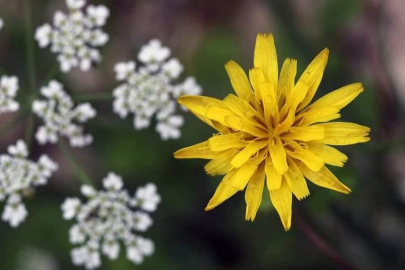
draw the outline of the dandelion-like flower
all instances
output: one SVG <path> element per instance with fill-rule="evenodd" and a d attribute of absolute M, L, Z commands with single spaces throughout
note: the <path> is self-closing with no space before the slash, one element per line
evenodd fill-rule
<path fill-rule="evenodd" d="M 34 162 L 27 159 L 28 151 L 26 144 L 20 139 L 16 144 L 8 147 L 8 154 L 0 155 L 0 201 L 7 201 L 2 216 L 2 220 L 8 222 L 13 227 L 18 227 L 25 219 L 28 213 L 22 201 L 22 197 L 28 192 L 32 191 L 35 187 L 47 184 L 48 180 L 57 169 L 59 167 L 46 155 L 41 155 L 38 161 Z"/>
<path fill-rule="evenodd" d="M 325 49 L 312 61 L 297 82 L 295 82 L 297 61 L 293 59 L 285 59 L 279 77 L 276 51 L 272 34 L 258 34 L 254 55 L 254 68 L 249 71 L 250 83 L 242 68 L 233 61 L 228 62 L 225 67 L 237 96 L 230 94 L 223 101 L 212 98 L 199 96 L 184 96 L 179 98 L 179 103 L 186 107 L 205 123 L 216 129 L 218 133 L 206 141 L 177 151 L 174 156 L 181 159 L 190 158 L 212 159 L 204 168 L 211 175 L 225 175 L 205 210 L 211 210 L 246 187 L 245 197 L 246 203 L 246 220 L 254 220 L 261 202 L 265 181 L 269 192 L 271 201 L 279 215 L 285 230 L 289 230 L 291 225 L 292 205 L 292 193 L 299 200 L 308 196 L 309 192 L 305 178 L 317 185 L 347 194 L 351 191 L 333 175 L 325 165 L 342 166 L 349 158 L 331 145 L 347 145 L 369 141 L 370 128 L 352 123 L 340 122 L 328 122 L 340 117 L 339 111 L 347 105 L 363 91 L 362 85 L 358 83 L 345 86 L 326 95 L 315 102 L 310 104 L 321 81 L 327 62 L 329 50 Z"/>
<path fill-rule="evenodd" d="M 0 79 L 0 115 L 1 113 L 10 112 L 14 112 L 18 110 L 19 108 L 19 104 L 18 102 L 14 100 L 16 96 L 17 92 L 19 88 L 18 78 L 14 76 L 2 76 Z"/>
<path fill-rule="evenodd" d="M 73 264 L 78 265 L 82 265 L 89 269 L 97 268 L 101 266 L 100 252 L 106 256 L 111 260 L 116 260 L 120 252 L 120 241 L 126 248 L 126 258 L 136 264 L 142 263 L 144 257 L 152 255 L 154 251 L 154 245 L 152 241 L 136 234 L 139 232 L 146 232 L 153 222 L 148 213 L 155 211 L 161 199 L 154 184 L 149 183 L 144 187 L 139 188 L 132 198 L 127 191 L 123 189 L 123 182 L 121 177 L 113 173 L 109 173 L 103 180 L 103 185 L 106 191 L 96 191 L 92 186 L 84 185 L 81 188 L 81 193 L 89 200 L 84 204 L 77 198 L 67 198 L 62 206 L 63 215 L 66 220 L 75 219 L 76 223 L 71 228 L 69 232 L 71 244 L 80 244 L 81 246 L 74 248 L 71 252 Z"/>
<path fill-rule="evenodd" d="M 143 46 L 138 55 L 138 59 L 143 65 L 136 69 L 136 63 L 132 61 L 124 63 L 119 63 L 115 65 L 116 79 L 125 82 L 114 90 L 114 95 L 115 99 L 113 103 L 114 112 L 118 114 L 121 118 L 127 117 L 130 113 L 134 115 L 134 125 L 136 130 L 148 128 L 153 117 L 155 114 L 157 122 L 156 130 L 160 135 L 163 140 L 174 139 L 178 139 L 181 135 L 180 128 L 184 121 L 182 116 L 176 114 L 176 102 L 173 100 L 181 95 L 188 94 L 198 95 L 202 92 L 201 88 L 193 77 L 186 78 L 184 82 L 179 84 L 173 84 L 173 80 L 178 79 L 184 68 L 177 59 L 173 58 L 169 59 L 171 53 L 169 48 L 163 47 L 159 40 L 151 40 L 148 44 Z"/>
<path fill-rule="evenodd" d="M 84 103 L 80 104 L 75 107 L 71 98 L 63 89 L 63 85 L 56 81 L 52 81 L 45 87 L 41 88 L 40 92 L 48 100 L 35 100 L 32 105 L 33 112 L 45 122 L 45 125 L 39 127 L 35 136 L 37 140 L 40 144 L 51 143 L 55 143 L 59 140 L 59 135 L 67 137 L 72 147 L 83 147 L 92 143 L 93 139 L 92 135 L 83 133 L 83 127 L 73 122 L 84 123 L 96 116 L 96 112 L 92 106 L 88 103 Z"/>
<path fill-rule="evenodd" d="M 108 34 L 102 31 L 101 27 L 105 25 L 106 21 L 109 16 L 109 9 L 103 5 L 98 6 L 88 5 L 85 12 L 82 11 L 85 5 L 85 1 L 81 0 L 66 0 L 67 7 L 69 8 L 69 15 L 57 10 L 54 16 L 53 25 L 45 24 L 36 29 L 35 38 L 41 48 L 51 45 L 51 51 L 58 55 L 56 59 L 60 62 L 60 67 L 63 72 L 68 72 L 75 67 L 79 67 L 83 71 L 88 71 L 91 67 L 93 63 L 97 63 L 101 61 L 101 55 L 97 48 L 106 44 L 109 38 Z"/>

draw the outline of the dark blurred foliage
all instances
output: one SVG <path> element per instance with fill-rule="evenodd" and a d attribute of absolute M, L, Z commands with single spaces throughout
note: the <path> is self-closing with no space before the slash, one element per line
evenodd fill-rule
<path fill-rule="evenodd" d="M 232 90 L 223 66 L 231 58 L 247 69 L 251 67 L 255 37 L 258 32 L 272 32 L 275 37 L 280 66 L 285 57 L 298 58 L 299 74 L 316 54 L 326 47 L 330 49 L 330 59 L 317 97 L 352 82 L 363 82 L 366 91 L 343 111 L 343 120 L 372 127 L 371 143 L 342 148 L 350 158 L 345 167 L 332 170 L 353 192 L 348 197 L 310 184 L 311 196 L 300 202 L 294 201 L 292 230 L 284 233 L 278 214 L 273 210 L 265 190 L 262 206 L 254 223 L 244 221 L 244 194 L 240 193 L 209 213 L 204 208 L 221 179 L 205 175 L 202 160 L 174 160 L 172 153 L 178 149 L 207 139 L 214 131 L 188 113 L 181 140 L 163 142 L 152 128 L 146 131 L 135 131 L 130 119 L 122 120 L 112 114 L 111 101 L 93 102 L 99 115 L 86 126 L 96 139 L 92 146 L 74 152 L 75 158 L 98 186 L 107 172 L 113 171 L 123 176 L 127 188 L 132 192 L 139 186 L 151 181 L 157 184 L 163 200 L 157 212 L 153 214 L 154 226 L 145 234 L 156 243 L 156 253 L 138 267 L 126 261 L 123 251 L 118 261 L 111 262 L 104 258 L 102 269 L 387 269 L 405 269 L 405 147 L 404 121 L 405 83 L 405 2 L 401 0 L 309 0 L 305 1 L 213 0 L 93 0 L 91 4 L 106 4 L 112 11 L 106 29 L 112 39 L 102 50 L 104 60 L 87 74 L 75 71 L 65 76 L 55 71 L 52 77 L 62 81 L 73 96 L 111 92 L 117 84 L 114 79 L 113 66 L 118 61 L 135 59 L 140 46 L 153 38 L 159 38 L 185 66 L 185 75 L 195 76 L 204 89 L 204 95 L 222 98 Z M 58 147 L 34 145 L 32 158 L 45 151 L 60 164 L 60 170 L 47 186 L 39 188 L 32 199 L 27 199 L 28 219 L 16 230 L 4 223 L 0 223 L 0 269 L 13 269 L 26 258 L 20 253 L 28 248 L 40 249 L 53 257 L 60 269 L 73 269 L 69 255 L 68 229 L 72 223 L 62 220 L 60 206 L 66 196 L 78 196 L 80 183 Z M 25 39 L 23 1 L 4 1 L 0 2 L 0 16 L 6 24 L 0 33 L 0 73 L 20 76 L 20 94 L 26 93 L 28 68 L 25 59 Z M 24 136 L 26 121 L 12 114 L 0 116 L 1 152 L 6 152 L 6 146 Z M 65 9 L 63 0 L 32 0 L 34 26 L 50 21 L 55 9 Z M 57 67 L 55 57 L 49 51 L 36 48 L 38 89 L 48 79 L 46 75 Z M 23 106 L 29 106 L 29 99 L 22 98 Z M 7 124 L 18 118 L 14 125 Z"/>

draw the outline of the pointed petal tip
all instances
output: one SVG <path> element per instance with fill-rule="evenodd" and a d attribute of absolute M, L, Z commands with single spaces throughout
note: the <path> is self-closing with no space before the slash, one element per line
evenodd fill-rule
<path fill-rule="evenodd" d="M 305 196 L 297 198 L 299 197 L 296 198 L 300 201 L 307 198 L 307 196 L 308 198 L 310 194 L 308 191 L 308 195 L 307 193 Z"/>

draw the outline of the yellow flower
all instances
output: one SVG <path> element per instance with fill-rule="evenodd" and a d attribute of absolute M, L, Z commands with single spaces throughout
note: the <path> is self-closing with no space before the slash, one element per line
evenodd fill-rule
<path fill-rule="evenodd" d="M 347 194 L 352 191 L 332 174 L 325 164 L 342 167 L 348 159 L 346 155 L 329 145 L 347 145 L 369 141 L 370 128 L 352 123 L 340 122 L 325 123 L 340 117 L 339 111 L 347 105 L 363 91 L 362 85 L 358 83 L 348 85 L 329 93 L 310 105 L 322 78 L 328 60 L 329 50 L 325 49 L 311 62 L 296 83 L 297 61 L 293 59 L 285 59 L 279 76 L 276 51 L 273 36 L 269 34 L 258 34 L 254 54 L 254 68 L 249 71 L 249 80 L 241 67 L 235 61 L 229 61 L 225 67 L 233 87 L 237 95 L 229 94 L 223 101 L 203 96 L 183 96 L 177 101 L 187 108 L 200 119 L 219 132 L 206 141 L 180 150 L 174 154 L 176 158 L 183 159 L 198 158 L 211 160 L 204 168 L 209 175 L 225 175 L 205 210 L 211 210 L 246 187 L 245 197 L 246 203 L 246 220 L 254 220 L 261 202 L 265 178 L 271 201 L 279 215 L 285 230 L 289 230 L 291 226 L 292 204 L 292 193 L 299 200 L 309 196 L 309 192 L 305 178 L 317 185 Z"/>

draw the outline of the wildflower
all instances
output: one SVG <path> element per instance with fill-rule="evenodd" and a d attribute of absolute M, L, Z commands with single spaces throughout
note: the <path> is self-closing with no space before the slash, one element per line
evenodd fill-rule
<path fill-rule="evenodd" d="M 18 89 L 19 89 L 18 78 L 14 76 L 2 76 L 0 79 L 0 114 L 6 112 L 14 112 L 18 110 L 19 108 L 19 103 L 14 100 L 16 96 Z"/>
<path fill-rule="evenodd" d="M 104 6 L 96 6 L 90 5 L 86 7 L 86 12 L 81 11 L 85 5 L 85 0 L 65 0 L 70 13 L 68 14 L 58 11 L 54 14 L 53 25 L 45 24 L 36 29 L 35 38 L 42 49 L 51 45 L 51 51 L 57 55 L 57 59 L 60 63 L 60 67 L 63 72 L 69 72 L 73 67 L 78 67 L 83 71 L 88 71 L 91 67 L 93 63 L 97 63 L 101 61 L 101 55 L 97 48 L 103 46 L 107 43 L 109 36 L 100 29 L 100 28 L 106 24 L 106 21 L 109 16 L 109 9 Z"/>
<path fill-rule="evenodd" d="M 36 163 L 27 159 L 28 151 L 26 144 L 21 139 L 14 145 L 10 145 L 8 148 L 8 154 L 0 155 L 0 201 L 6 200 L 6 204 L 2 216 L 2 220 L 8 222 L 12 227 L 16 227 L 25 220 L 28 213 L 22 201 L 22 197 L 24 193 L 38 186 L 46 184 L 48 180 L 57 169 L 59 167 L 48 156 L 42 155 Z"/>
<path fill-rule="evenodd" d="M 117 260 L 120 250 L 120 241 L 126 248 L 127 259 L 137 264 L 142 263 L 144 256 L 149 256 L 153 254 L 154 250 L 154 245 L 152 241 L 137 235 L 137 232 L 145 232 L 154 223 L 147 212 L 152 212 L 156 210 L 157 206 L 160 202 L 160 195 L 157 193 L 155 184 L 148 184 L 144 187 L 140 187 L 132 198 L 124 188 L 122 179 L 118 174 L 110 173 L 103 180 L 104 191 L 96 191 L 92 186 L 86 185 L 82 185 L 81 192 L 87 199 L 86 203 L 81 202 L 79 198 L 67 198 L 62 206 L 63 216 L 66 219 L 75 219 L 76 222 L 69 231 L 69 239 L 72 244 L 77 244 L 82 245 L 71 250 L 71 255 L 73 264 L 78 265 L 83 265 L 88 269 L 97 268 L 101 266 L 101 262 L 100 253 L 106 256 L 111 260 Z"/>
<path fill-rule="evenodd" d="M 199 95 L 202 91 L 201 87 L 197 84 L 195 79 L 191 77 L 186 78 L 184 82 L 179 84 L 174 85 L 172 81 L 179 78 L 184 69 L 178 59 L 172 58 L 169 59 L 171 53 L 170 49 L 161 45 L 160 41 L 156 40 L 152 40 L 142 47 L 137 57 L 142 64 L 138 69 L 134 61 L 119 63 L 115 65 L 116 79 L 125 82 L 114 90 L 114 95 L 115 99 L 113 104 L 114 112 L 122 118 L 127 117 L 129 113 L 134 115 L 134 123 L 135 129 L 141 129 L 148 128 L 154 115 L 157 122 L 156 130 L 160 135 L 163 140 L 174 139 L 178 139 L 181 135 L 180 128 L 184 122 L 183 117 L 176 114 L 176 104 L 173 99 L 185 94 L 190 94 Z"/>
<path fill-rule="evenodd" d="M 40 144 L 51 143 L 56 143 L 58 140 L 58 136 L 65 136 L 69 139 L 71 147 L 83 147 L 92 143 L 93 139 L 92 135 L 88 134 L 83 134 L 83 127 L 74 123 L 74 122 L 83 123 L 96 116 L 96 112 L 92 106 L 88 103 L 79 104 L 75 108 L 71 97 L 63 90 L 63 86 L 58 81 L 51 81 L 47 86 L 42 88 L 40 91 L 43 96 L 48 99 L 46 101 L 40 100 L 35 100 L 32 105 L 33 112 L 45 122 L 45 125 L 39 127 L 35 136 L 37 140 Z"/>
<path fill-rule="evenodd" d="M 295 80 L 297 61 L 292 59 L 285 59 L 279 77 L 276 51 L 272 35 L 258 34 L 254 55 L 254 68 L 249 71 L 249 81 L 242 68 L 233 61 L 228 62 L 225 67 L 233 87 L 237 95 L 230 94 L 222 101 L 213 98 L 198 96 L 181 96 L 178 101 L 203 121 L 219 132 L 206 141 L 180 150 L 174 154 L 176 158 L 195 158 L 212 159 L 204 168 L 211 175 L 225 175 L 205 210 L 211 210 L 246 187 L 245 197 L 246 203 L 246 220 L 254 220 L 261 202 L 265 179 L 272 203 L 279 214 L 285 230 L 289 230 L 291 225 L 292 205 L 292 193 L 299 200 L 308 196 L 309 192 L 305 178 L 320 186 L 347 194 L 351 191 L 333 175 L 324 164 L 342 167 L 347 160 L 347 156 L 329 145 L 347 145 L 369 141 L 369 128 L 352 123 L 338 122 L 325 123 L 340 117 L 339 111 L 348 104 L 363 91 L 362 85 L 358 83 L 345 86 L 326 95 L 310 105 L 322 78 L 329 54 L 328 49 L 323 50 L 309 65 L 297 82 Z"/>

